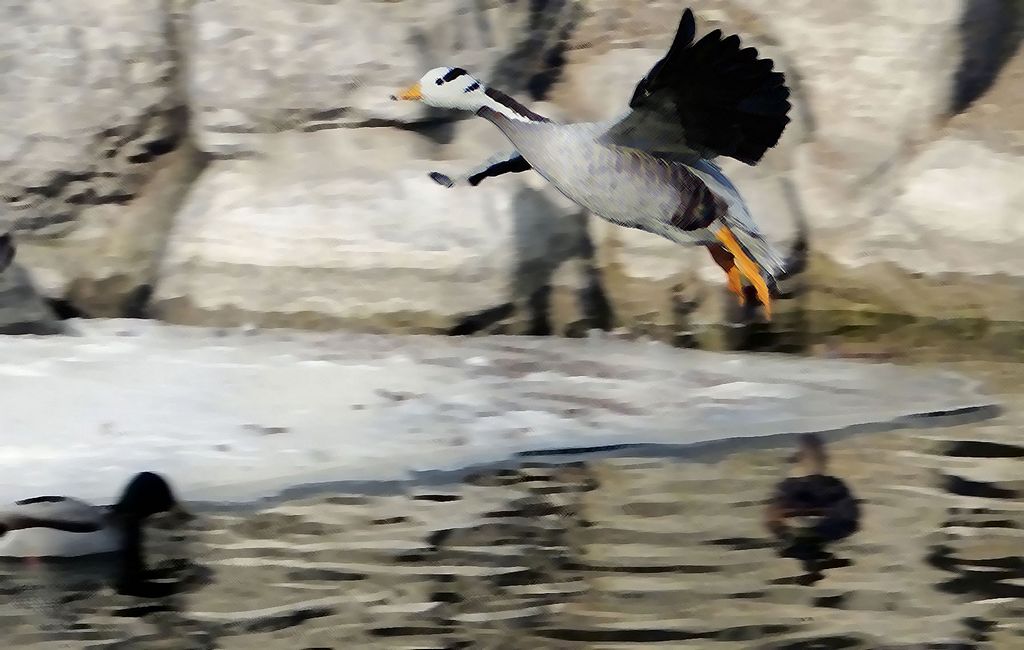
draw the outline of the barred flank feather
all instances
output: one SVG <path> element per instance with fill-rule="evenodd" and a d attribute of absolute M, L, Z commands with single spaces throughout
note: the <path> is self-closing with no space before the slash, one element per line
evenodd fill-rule
<path fill-rule="evenodd" d="M 767 241 L 757 226 L 739 192 L 718 166 L 711 161 L 700 160 L 690 168 L 715 194 L 727 204 L 728 209 L 722 220 L 733 232 L 739 242 L 748 253 L 774 281 L 785 275 L 786 266 L 780 254 L 771 243 Z"/>

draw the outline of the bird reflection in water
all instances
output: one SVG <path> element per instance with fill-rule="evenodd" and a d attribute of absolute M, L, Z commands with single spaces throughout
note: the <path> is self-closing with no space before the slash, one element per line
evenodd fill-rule
<path fill-rule="evenodd" d="M 765 511 L 765 527 L 779 540 L 779 555 L 799 560 L 806 574 L 795 581 L 802 584 L 811 584 L 823 578 L 825 570 L 849 565 L 851 561 L 837 557 L 825 549 L 830 544 L 850 536 L 859 529 L 860 507 L 857 499 L 844 481 L 829 474 L 827 452 L 821 438 L 815 434 L 803 434 L 800 439 L 797 451 L 790 459 L 790 476 L 778 483 Z"/>

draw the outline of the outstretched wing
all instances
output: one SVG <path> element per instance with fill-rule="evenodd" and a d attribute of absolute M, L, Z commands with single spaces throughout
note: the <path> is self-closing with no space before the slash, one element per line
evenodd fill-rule
<path fill-rule="evenodd" d="M 629 104 L 631 111 L 613 125 L 601 138 L 605 143 L 673 154 L 696 154 L 702 157 L 728 156 L 751 165 L 756 164 L 768 149 L 776 145 L 789 121 L 790 93 L 782 73 L 774 70 L 774 61 L 759 57 L 755 47 L 740 48 L 740 37 L 733 35 L 723 37 L 722 30 L 714 30 L 695 43 L 696 26 L 692 11 L 686 8 L 673 42 L 666 56 L 657 62 L 636 87 Z"/>
<path fill-rule="evenodd" d="M 93 532 L 99 530 L 104 524 L 103 510 L 73 498 L 58 496 L 41 496 L 18 501 L 12 506 L 0 511 L 0 523 L 12 530 L 22 528 L 43 527 L 75 532 Z"/>

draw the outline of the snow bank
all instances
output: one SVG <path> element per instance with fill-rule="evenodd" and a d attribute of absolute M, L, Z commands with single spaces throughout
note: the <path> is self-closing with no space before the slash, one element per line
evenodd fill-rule
<path fill-rule="evenodd" d="M 75 322 L 81 336 L 0 336 L 0 499 L 6 501 L 46 493 L 69 494 L 100 502 L 114 500 L 131 473 L 145 469 L 165 472 L 186 499 L 247 500 L 311 481 L 407 479 L 415 471 L 455 469 L 477 463 L 504 459 L 518 452 L 630 443 L 691 444 L 725 439 L 824 430 L 891 421 L 937 411 L 978 408 L 992 404 L 971 381 L 951 374 L 890 366 L 776 356 L 732 355 L 675 349 L 658 343 L 630 343 L 602 337 L 588 340 L 500 337 L 470 338 L 226 331 L 119 320 Z"/>

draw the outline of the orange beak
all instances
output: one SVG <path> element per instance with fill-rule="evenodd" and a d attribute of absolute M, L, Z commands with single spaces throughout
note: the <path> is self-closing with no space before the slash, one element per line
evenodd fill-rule
<path fill-rule="evenodd" d="M 391 100 L 422 100 L 421 84 L 417 82 L 397 95 L 392 95 Z"/>

